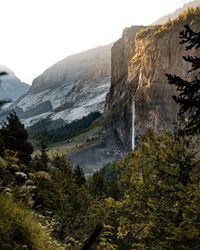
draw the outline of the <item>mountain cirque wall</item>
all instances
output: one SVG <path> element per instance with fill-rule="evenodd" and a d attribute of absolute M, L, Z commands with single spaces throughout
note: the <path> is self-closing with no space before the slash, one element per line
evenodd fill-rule
<path fill-rule="evenodd" d="M 134 93 L 134 88 L 136 88 L 136 85 L 130 84 L 127 79 L 128 77 L 129 64 L 133 55 L 135 54 L 135 38 L 137 31 L 143 27 L 141 26 L 134 26 L 130 28 L 126 28 L 123 32 L 122 38 L 117 41 L 112 48 L 111 53 L 111 84 L 109 92 L 107 95 L 104 109 L 105 113 L 106 127 L 112 130 L 116 136 L 125 145 L 131 145 L 132 123 L 131 125 L 132 113 L 131 107 L 132 99 L 132 93 Z M 138 74 L 137 69 L 134 73 Z"/>
<path fill-rule="evenodd" d="M 37 92 L 52 87 L 56 87 L 61 85 L 64 83 L 81 81 L 82 82 L 90 80 L 96 80 L 104 78 L 106 76 L 110 76 L 110 62 L 111 54 L 110 49 L 111 51 L 112 44 L 104 46 L 100 46 L 96 48 L 85 51 L 68 57 L 60 61 L 48 69 L 42 74 L 33 80 L 32 86 L 31 88 L 31 92 Z"/>
<path fill-rule="evenodd" d="M 23 122 L 27 127 L 45 119 L 49 119 L 53 122 L 60 121 L 68 123 L 74 120 L 82 118 L 92 112 L 97 111 L 103 112 L 104 106 L 105 98 L 110 86 L 110 81 L 111 67 L 110 63 L 111 59 L 111 51 L 112 43 L 106 46 L 102 46 L 74 55 L 68 57 L 52 66 L 34 80 L 30 90 L 27 94 L 16 103 L 16 109 Z"/>
<path fill-rule="evenodd" d="M 200 51 L 194 50 L 187 52 L 185 50 L 185 46 L 179 44 L 179 33 L 185 23 L 189 23 L 195 31 L 199 32 L 200 16 L 199 12 L 192 15 L 188 15 L 184 19 L 178 19 L 163 26 L 137 27 L 131 27 L 124 30 L 122 37 L 113 45 L 111 56 L 111 85 L 110 90 L 106 98 L 105 110 L 106 124 L 107 128 L 111 129 L 122 144 L 126 150 L 130 150 L 132 146 L 132 133 L 134 133 L 136 140 L 149 126 L 157 130 L 164 129 L 172 129 L 174 120 L 175 120 L 178 108 L 172 98 L 176 91 L 174 86 L 169 85 L 165 73 L 175 74 L 187 80 L 191 80 L 195 77 L 195 72 L 187 73 L 190 69 L 191 65 L 183 60 L 182 56 L 187 55 L 200 56 Z M 135 114 L 132 114 L 133 102 L 135 105 Z M 131 123 L 135 115 L 134 124 Z"/>

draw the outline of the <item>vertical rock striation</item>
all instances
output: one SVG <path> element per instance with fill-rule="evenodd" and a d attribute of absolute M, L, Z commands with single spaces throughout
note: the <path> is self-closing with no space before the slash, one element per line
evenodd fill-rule
<path fill-rule="evenodd" d="M 122 37 L 116 42 L 112 48 L 111 53 L 111 83 L 110 90 L 106 97 L 105 108 L 106 126 L 113 131 L 117 138 L 122 142 L 125 147 L 125 149 L 129 149 L 131 147 L 132 123 L 131 124 L 132 116 L 132 107 L 131 105 L 133 97 L 133 94 L 136 90 L 136 85 L 129 83 L 128 78 L 129 63 L 136 50 L 135 43 L 135 36 L 138 30 L 142 28 L 142 26 L 133 26 L 124 30 Z M 135 75 L 139 74 L 137 70 L 135 70 Z"/>
<path fill-rule="evenodd" d="M 18 114 L 26 127 L 30 127 L 41 121 L 50 123 L 51 124 L 59 124 L 63 125 L 88 115 L 92 112 L 98 111 L 103 112 L 105 100 L 105 98 L 110 86 L 111 58 L 111 50 L 112 44 L 101 46 L 68 57 L 57 63 L 48 69 L 34 80 L 28 93 L 15 103 Z"/>
<path fill-rule="evenodd" d="M 199 13 L 192 16 L 187 16 L 187 20 L 176 19 L 173 23 L 169 23 L 163 26 L 137 27 L 131 27 L 124 30 L 122 38 L 117 41 L 112 48 L 111 67 L 111 87 L 106 99 L 105 110 L 106 124 L 108 128 L 111 128 L 117 138 L 119 139 L 126 150 L 131 150 L 133 142 L 132 134 L 135 133 L 136 140 L 149 126 L 157 130 L 163 129 L 167 129 L 171 130 L 177 114 L 177 106 L 172 98 L 176 91 L 175 87 L 168 84 L 165 74 L 168 73 L 178 75 L 187 80 L 194 79 L 195 72 L 188 73 L 191 65 L 183 60 L 182 56 L 186 55 L 199 56 L 195 50 L 186 52 L 184 46 L 179 44 L 179 33 L 185 23 L 191 24 L 194 30 L 199 31 L 200 17 Z M 133 114 L 133 101 L 135 104 L 135 114 Z M 134 119 L 135 128 L 131 128 Z"/>

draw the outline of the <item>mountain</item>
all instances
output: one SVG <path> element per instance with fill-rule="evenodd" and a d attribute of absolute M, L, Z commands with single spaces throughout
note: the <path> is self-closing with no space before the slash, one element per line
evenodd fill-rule
<path fill-rule="evenodd" d="M 176 119 L 177 107 L 171 96 L 176 93 L 174 86 L 169 85 L 165 73 L 174 74 L 182 77 L 183 79 L 190 80 L 194 79 L 195 71 L 188 73 L 191 65 L 183 60 L 182 56 L 187 55 L 200 57 L 200 50 L 185 51 L 185 47 L 179 43 L 179 33 L 183 28 L 184 23 L 190 24 L 194 31 L 200 32 L 200 9 L 198 8 L 195 10 L 186 12 L 184 16 L 166 24 L 161 26 L 158 25 L 146 27 L 132 27 L 125 29 L 121 38 L 113 45 L 111 59 L 112 63 L 111 74 L 111 86 L 108 94 L 106 98 L 105 113 L 106 124 L 108 131 L 117 137 L 126 150 L 133 148 L 136 140 L 143 134 L 149 126 L 157 130 L 164 129 L 172 129 L 174 120 Z"/>
<path fill-rule="evenodd" d="M 154 21 L 153 25 L 160 25 L 166 23 L 169 19 L 173 20 L 177 18 L 182 12 L 187 10 L 189 8 L 194 8 L 198 6 L 200 6 L 200 0 L 195 0 L 183 5 L 184 6 L 176 10 L 172 13 L 164 16 L 159 19 L 155 22 Z"/>
<path fill-rule="evenodd" d="M 1 76 L 0 89 L 0 99 L 10 99 L 13 101 L 17 100 L 17 99 L 23 95 L 28 91 L 30 86 L 27 84 L 23 82 L 21 82 L 21 80 L 15 76 L 15 75 L 11 70 L 4 66 L 0 66 L 0 72 L 5 72 L 8 74 L 2 77 Z"/>
<path fill-rule="evenodd" d="M 39 122 L 39 121 L 47 119 L 55 123 L 59 121 L 60 124 L 69 123 L 74 120 L 79 119 L 95 111 L 103 112 L 105 98 L 110 86 L 110 76 L 111 68 L 110 64 L 111 56 L 111 51 L 112 43 L 106 46 L 102 46 L 74 55 L 68 57 L 49 68 L 41 75 L 34 79 L 29 92 L 16 103 L 16 109 L 19 115 L 23 120 L 26 127 L 31 126 Z"/>

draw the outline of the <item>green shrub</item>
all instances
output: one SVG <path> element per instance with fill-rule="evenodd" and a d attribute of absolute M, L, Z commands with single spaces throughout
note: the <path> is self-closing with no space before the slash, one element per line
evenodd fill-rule
<path fill-rule="evenodd" d="M 14 203 L 12 199 L 8 193 L 4 195 L 1 195 L 0 200 L 0 249 L 5 250 L 19 250 L 23 249 L 34 250 L 50 250 L 63 249 L 58 246 L 56 242 L 53 242 L 47 232 L 38 221 L 34 215 L 27 209 L 16 203 Z"/>

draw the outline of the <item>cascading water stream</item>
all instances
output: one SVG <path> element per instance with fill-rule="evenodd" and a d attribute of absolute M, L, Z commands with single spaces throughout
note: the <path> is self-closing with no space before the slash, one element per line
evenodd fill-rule
<path fill-rule="evenodd" d="M 135 103 L 133 100 L 132 107 L 132 150 L 134 150 L 135 146 Z"/>

